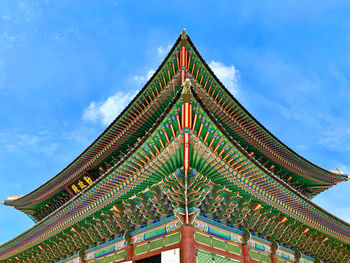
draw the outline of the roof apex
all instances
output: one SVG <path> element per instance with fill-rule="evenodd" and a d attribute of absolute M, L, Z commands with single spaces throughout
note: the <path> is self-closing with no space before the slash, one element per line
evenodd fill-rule
<path fill-rule="evenodd" d="M 181 44 L 182 46 L 186 46 L 187 34 L 187 32 L 185 28 L 184 28 L 181 34 Z"/>

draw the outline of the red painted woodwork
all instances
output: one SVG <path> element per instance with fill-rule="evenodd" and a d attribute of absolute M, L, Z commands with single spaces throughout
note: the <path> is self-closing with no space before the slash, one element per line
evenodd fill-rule
<path fill-rule="evenodd" d="M 184 226 L 182 229 L 182 239 L 181 258 L 181 263 L 192 263 L 196 262 L 196 257 L 194 239 L 194 232 L 192 227 L 190 226 Z"/>
<path fill-rule="evenodd" d="M 132 243 L 132 238 L 130 235 L 129 240 L 129 244 L 131 245 L 127 246 L 126 251 L 126 256 L 125 260 L 132 260 L 134 253 L 134 247 Z"/>
<path fill-rule="evenodd" d="M 276 255 L 271 255 L 273 254 L 270 255 L 271 263 L 277 263 L 277 259 Z"/>
<path fill-rule="evenodd" d="M 277 263 L 277 259 L 276 252 L 274 249 L 272 245 L 271 244 L 271 248 L 270 246 L 272 253 L 271 252 L 270 257 L 271 263 Z"/>
<path fill-rule="evenodd" d="M 243 258 L 245 263 L 253 263 L 253 262 L 250 257 L 249 254 L 249 249 L 248 245 L 242 245 L 241 248 L 242 248 L 242 252 Z"/>

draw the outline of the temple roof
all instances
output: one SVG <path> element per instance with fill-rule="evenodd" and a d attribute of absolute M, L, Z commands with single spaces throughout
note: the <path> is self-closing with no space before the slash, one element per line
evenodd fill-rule
<path fill-rule="evenodd" d="M 283 143 L 254 118 L 233 96 L 218 79 L 196 49 L 191 40 L 187 38 L 191 71 L 194 77 L 200 82 L 203 88 L 201 92 L 202 96 L 207 96 L 211 93 L 215 100 L 209 106 L 211 110 L 219 114 L 216 117 L 234 139 L 249 151 L 266 167 L 278 176 L 307 197 L 312 197 L 338 183 L 349 179 L 346 175 L 337 170 L 328 171 L 310 162 L 295 152 Z M 112 155 L 119 159 L 136 142 L 137 138 L 143 135 L 154 122 L 151 116 L 146 116 L 137 123 L 133 123 L 135 116 L 143 106 L 147 105 L 147 100 L 150 92 L 155 92 L 165 81 L 155 77 L 160 74 L 166 79 L 171 77 L 178 68 L 176 61 L 169 71 L 169 76 L 166 70 L 176 54 L 176 48 L 180 42 L 179 38 L 157 71 L 125 109 L 89 147 L 57 175 L 36 189 L 26 195 L 5 200 L 4 204 L 12 206 L 32 216 L 34 220 L 40 220 L 43 216 L 34 216 L 40 208 L 41 214 L 46 215 L 58 208 L 53 203 L 62 205 L 75 195 L 68 187 L 86 173 L 93 171 L 93 179 L 99 177 L 100 169 L 110 160 Z M 132 126 L 132 132 L 127 129 Z"/>
<path fill-rule="evenodd" d="M 315 236 L 323 240 L 327 237 L 337 244 L 347 244 L 350 240 L 350 225 L 311 202 L 309 198 L 339 182 L 346 180 L 347 176 L 337 171 L 331 172 L 319 167 L 300 156 L 280 141 L 258 122 L 229 92 L 210 69 L 198 52 L 190 39 L 183 34 L 177 41 L 157 71 L 128 106 L 96 140 L 78 157 L 61 172 L 49 181 L 25 196 L 6 200 L 4 204 L 13 206 L 30 215 L 39 222 L 32 228 L 14 239 L 0 246 L 0 260 L 15 256 L 16 254 L 31 255 L 39 244 L 45 244 L 67 229 L 89 225 L 89 220 L 95 220 L 95 214 L 107 214 L 117 204 L 126 203 L 144 194 L 147 189 L 158 187 L 161 182 L 168 183 L 182 172 L 184 159 L 182 150 L 183 140 L 182 110 L 183 100 L 180 71 L 185 71 L 192 86 L 186 97 L 191 99 L 191 106 L 193 110 L 191 129 L 186 131 L 192 136 L 189 168 L 195 178 L 205 178 L 220 189 L 223 200 L 234 193 L 247 202 L 249 206 L 258 204 L 262 207 L 269 208 L 272 214 L 279 214 L 276 220 L 288 220 L 302 229 L 313 229 Z M 180 67 L 180 47 L 185 47 L 186 68 Z M 116 210 L 125 211 L 121 208 Z"/>

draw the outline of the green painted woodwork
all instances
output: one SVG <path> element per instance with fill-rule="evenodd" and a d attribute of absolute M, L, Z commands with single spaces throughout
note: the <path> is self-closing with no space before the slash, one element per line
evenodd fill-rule
<path fill-rule="evenodd" d="M 198 249 L 196 253 L 197 253 L 196 259 L 196 263 L 211 263 L 213 262 L 213 258 L 212 253 L 208 252 L 209 251 L 200 250 Z"/>
<path fill-rule="evenodd" d="M 218 239 L 213 237 L 212 240 L 212 247 L 217 249 L 224 250 L 224 251 L 227 250 L 226 243 L 227 245 L 227 242 L 223 240 Z"/>
<path fill-rule="evenodd" d="M 207 251 L 199 249 L 197 249 L 196 254 L 196 263 L 240 263 L 240 261 L 235 259 L 226 257 L 218 254 L 211 253 Z"/>
<path fill-rule="evenodd" d="M 145 233 L 144 239 L 147 240 L 148 240 L 155 237 L 162 235 L 167 233 L 165 229 L 166 228 L 161 228 Z"/>
<path fill-rule="evenodd" d="M 211 240 L 212 238 L 209 236 L 208 235 L 197 232 L 195 232 L 194 235 L 194 240 L 199 243 L 205 245 L 210 246 L 212 245 Z"/>
<path fill-rule="evenodd" d="M 97 252 L 94 253 L 95 258 L 97 258 L 104 255 L 111 253 L 115 251 L 115 246 L 113 245 L 108 247 L 107 247 L 97 251 Z"/>
<path fill-rule="evenodd" d="M 126 250 L 125 250 L 118 252 L 114 254 L 103 257 L 92 261 L 89 261 L 89 263 L 113 263 L 117 261 L 124 260 L 126 256 Z"/>
<path fill-rule="evenodd" d="M 255 248 L 262 251 L 265 251 L 265 246 L 261 244 L 257 243 L 255 243 Z"/>
<path fill-rule="evenodd" d="M 144 243 L 144 244 L 137 245 L 134 250 L 134 254 L 137 256 L 145 253 L 148 252 L 148 243 Z"/>
<path fill-rule="evenodd" d="M 289 260 L 290 258 L 291 257 L 287 254 L 283 252 L 281 252 L 281 257 L 284 259 Z"/>
<path fill-rule="evenodd" d="M 212 262 L 219 263 L 240 263 L 240 261 L 235 259 L 229 258 L 218 254 L 214 254 L 214 261 Z"/>
<path fill-rule="evenodd" d="M 163 240 L 161 239 L 155 239 L 157 240 L 153 240 L 149 242 L 149 247 L 148 245 L 149 251 L 151 251 L 156 250 L 162 248 L 163 244 Z"/>
<path fill-rule="evenodd" d="M 175 232 L 177 233 L 170 234 L 166 236 L 149 241 L 142 244 L 138 245 L 135 246 L 134 253 L 136 256 L 155 250 L 168 246 L 179 243 L 181 240 L 181 232 Z"/>
<path fill-rule="evenodd" d="M 181 240 L 181 235 L 179 231 L 178 233 L 170 234 L 164 237 L 163 240 L 164 246 L 168 246 L 179 243 Z"/>
<path fill-rule="evenodd" d="M 271 262 L 270 257 L 269 255 L 250 249 L 249 252 L 250 257 L 255 260 L 261 262 L 265 263 L 269 263 Z"/>
<path fill-rule="evenodd" d="M 77 255 L 73 255 L 73 256 L 67 258 L 63 260 L 58 261 L 57 263 L 75 263 L 77 259 Z"/>
<path fill-rule="evenodd" d="M 194 238 L 195 242 L 208 246 L 225 251 L 236 254 L 237 255 L 241 255 L 241 249 L 239 245 L 216 238 L 203 233 L 199 232 L 196 231 L 194 234 Z"/>
<path fill-rule="evenodd" d="M 114 261 L 117 261 L 125 259 L 127 253 L 126 250 L 125 250 L 118 252 L 114 254 Z"/>
<path fill-rule="evenodd" d="M 260 253 L 254 250 L 249 250 L 249 254 L 251 258 L 257 261 L 260 261 Z"/>
<path fill-rule="evenodd" d="M 221 237 L 225 239 L 230 239 L 230 236 L 228 232 L 226 231 L 220 231 L 219 229 L 211 228 L 210 227 L 209 232 L 210 234 Z"/>
<path fill-rule="evenodd" d="M 114 255 L 108 255 L 110 256 L 106 256 L 104 260 L 105 263 L 114 263 L 115 262 Z"/>
<path fill-rule="evenodd" d="M 262 262 L 265 263 L 270 263 L 271 261 L 270 256 L 266 254 L 261 253 L 260 256 Z"/>
<path fill-rule="evenodd" d="M 239 245 L 232 243 L 227 242 L 226 247 L 227 245 L 227 251 L 234 254 L 239 255 L 241 255 L 241 249 Z"/>

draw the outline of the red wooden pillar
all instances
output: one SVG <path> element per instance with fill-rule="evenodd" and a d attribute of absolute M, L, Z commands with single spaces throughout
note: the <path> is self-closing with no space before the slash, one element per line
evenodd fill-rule
<path fill-rule="evenodd" d="M 272 244 L 271 243 L 270 249 L 271 247 L 271 251 L 272 251 L 270 255 L 271 263 L 277 263 L 277 257 L 276 252 L 278 252 L 274 250 L 276 250 Z"/>
<path fill-rule="evenodd" d="M 130 235 L 129 239 L 129 243 L 126 249 L 126 256 L 125 260 L 128 261 L 132 261 L 133 256 L 134 252 L 134 247 L 132 242 L 132 238 Z"/>
<path fill-rule="evenodd" d="M 194 232 L 192 227 L 191 226 L 187 226 L 185 225 L 182 229 L 182 237 L 181 256 L 181 263 L 195 263 L 196 261 L 196 256 L 194 242 Z"/>
<path fill-rule="evenodd" d="M 246 238 L 244 235 L 243 237 L 242 251 L 243 261 L 245 263 L 251 263 L 251 261 L 249 253 L 249 249 Z"/>
<path fill-rule="evenodd" d="M 277 263 L 277 258 L 276 254 L 272 254 L 270 255 L 271 263 Z"/>
<path fill-rule="evenodd" d="M 249 249 L 248 245 L 242 245 L 242 252 L 244 263 L 251 263 L 250 257 L 249 254 Z"/>

